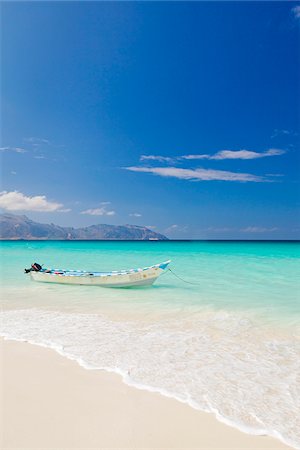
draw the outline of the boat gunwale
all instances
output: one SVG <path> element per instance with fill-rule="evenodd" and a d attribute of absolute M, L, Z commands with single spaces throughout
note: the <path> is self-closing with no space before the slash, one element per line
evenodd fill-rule
<path fill-rule="evenodd" d="M 153 269 L 158 269 L 165 270 L 170 263 L 172 261 L 170 260 L 163 261 L 165 262 L 142 268 L 130 269 L 117 271 L 105 272 L 97 272 L 76 270 L 64 269 L 47 269 L 51 272 L 47 272 L 45 268 L 40 271 L 36 271 L 35 274 L 47 275 L 51 276 L 64 277 L 94 277 L 92 278 L 99 277 L 122 276 L 130 275 Z"/>

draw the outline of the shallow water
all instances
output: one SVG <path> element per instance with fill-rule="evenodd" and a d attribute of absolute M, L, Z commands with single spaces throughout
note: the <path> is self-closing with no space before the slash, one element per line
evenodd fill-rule
<path fill-rule="evenodd" d="M 300 411 L 299 379 L 300 369 L 299 244 L 293 243 L 206 242 L 2 242 L 2 308 L 0 326 L 0 335 L 51 347 L 89 369 L 99 368 L 119 372 L 127 383 L 174 397 L 198 409 L 214 412 L 219 419 L 250 433 L 272 435 L 295 447 L 300 448 L 300 434 L 296 421 Z M 127 289 L 107 289 L 96 287 L 53 285 L 31 282 L 29 277 L 22 273 L 23 268 L 36 261 L 46 266 L 72 269 L 109 270 L 146 266 L 172 258 L 171 269 L 185 281 L 178 279 L 170 271 L 160 277 L 152 288 Z"/>

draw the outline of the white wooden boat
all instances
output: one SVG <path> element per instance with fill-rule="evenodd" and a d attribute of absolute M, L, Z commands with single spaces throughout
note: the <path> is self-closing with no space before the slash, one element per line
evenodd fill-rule
<path fill-rule="evenodd" d="M 89 285 L 107 287 L 128 287 L 152 285 L 155 281 L 167 268 L 171 260 L 169 260 L 162 263 L 143 268 L 106 272 L 93 272 L 74 270 L 46 269 L 35 270 L 33 264 L 31 269 L 26 270 L 34 281 L 50 283 L 54 283 L 80 285 Z"/>

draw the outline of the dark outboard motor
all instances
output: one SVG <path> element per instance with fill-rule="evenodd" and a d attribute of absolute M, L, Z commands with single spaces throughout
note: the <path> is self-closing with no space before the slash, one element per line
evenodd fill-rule
<path fill-rule="evenodd" d="M 34 271 L 39 272 L 42 268 L 42 266 L 38 263 L 34 263 L 32 264 L 30 269 L 26 269 L 25 267 L 25 273 L 30 273 L 28 272 Z"/>

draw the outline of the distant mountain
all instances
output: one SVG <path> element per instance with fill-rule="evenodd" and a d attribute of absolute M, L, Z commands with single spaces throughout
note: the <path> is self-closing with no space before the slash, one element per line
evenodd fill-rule
<path fill-rule="evenodd" d="M 43 224 L 30 220 L 26 215 L 0 214 L 0 239 L 15 240 L 103 240 L 167 240 L 166 236 L 154 232 L 147 228 L 142 226 L 130 225 L 115 226 L 115 225 L 100 224 L 76 229 L 72 227 L 61 227 L 54 224 Z"/>

